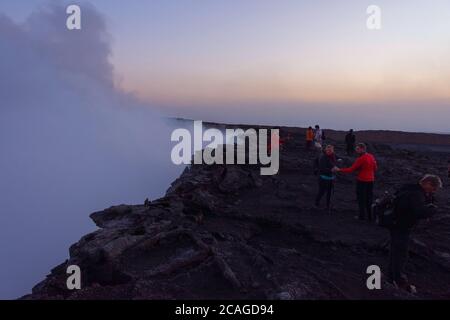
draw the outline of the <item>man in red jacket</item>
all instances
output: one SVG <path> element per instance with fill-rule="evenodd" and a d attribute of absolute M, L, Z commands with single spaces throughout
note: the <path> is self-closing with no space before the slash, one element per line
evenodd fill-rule
<path fill-rule="evenodd" d="M 356 190 L 359 209 L 359 216 L 355 217 L 365 221 L 366 215 L 370 221 L 372 218 L 372 212 L 373 192 L 375 177 L 375 172 L 377 169 L 377 163 L 374 156 L 367 152 L 367 146 L 363 143 L 359 143 L 356 147 L 356 152 L 359 156 L 352 166 L 348 168 L 335 168 L 334 171 L 344 173 L 351 173 L 356 171 L 358 172 Z"/>

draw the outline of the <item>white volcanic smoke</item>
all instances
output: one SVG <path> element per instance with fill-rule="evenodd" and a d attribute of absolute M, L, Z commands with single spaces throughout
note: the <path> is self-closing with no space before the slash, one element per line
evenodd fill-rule
<path fill-rule="evenodd" d="M 109 61 L 110 47 L 103 18 L 93 9 L 83 5 L 83 29 L 79 31 L 67 31 L 65 7 L 52 5 L 31 15 L 25 23 L 18 25 L 8 18 L 0 15 L 0 244 L 0 298 L 14 298 L 29 292 L 33 284 L 42 280 L 51 267 L 66 259 L 68 246 L 94 227 L 87 214 L 112 205 L 123 203 L 142 203 L 146 197 L 154 198 L 161 195 L 182 169 L 172 165 L 170 159 L 170 129 L 158 115 L 141 106 L 130 97 L 114 89 L 113 69 Z"/>

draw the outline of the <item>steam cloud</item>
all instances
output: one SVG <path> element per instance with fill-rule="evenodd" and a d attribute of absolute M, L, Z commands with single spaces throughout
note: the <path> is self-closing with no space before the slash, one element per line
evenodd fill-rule
<path fill-rule="evenodd" d="M 35 283 L 44 278 L 49 269 L 67 257 L 67 248 L 81 236 L 95 227 L 88 217 L 89 213 L 119 203 L 142 203 L 146 197 L 155 198 L 162 194 L 181 169 L 173 166 L 170 160 L 170 126 L 156 113 L 142 106 L 130 96 L 115 89 L 113 68 L 108 59 L 111 53 L 110 41 L 103 18 L 91 7 L 83 5 L 83 30 L 70 32 L 65 26 L 65 6 L 51 5 L 33 13 L 22 25 L 0 14 L 0 256 L 0 298 L 15 298 L 28 292 Z"/>

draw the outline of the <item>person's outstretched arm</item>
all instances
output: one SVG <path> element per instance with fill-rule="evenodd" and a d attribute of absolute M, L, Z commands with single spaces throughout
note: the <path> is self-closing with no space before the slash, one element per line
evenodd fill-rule
<path fill-rule="evenodd" d="M 351 167 L 347 168 L 343 168 L 339 169 L 339 172 L 344 173 L 351 173 L 360 169 L 362 165 L 362 161 L 363 161 L 361 157 L 357 159 Z"/>

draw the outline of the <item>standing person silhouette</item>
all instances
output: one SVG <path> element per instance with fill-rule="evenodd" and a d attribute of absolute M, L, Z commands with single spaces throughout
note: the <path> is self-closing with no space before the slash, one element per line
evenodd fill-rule
<path fill-rule="evenodd" d="M 353 129 L 350 129 L 346 136 L 345 135 L 345 140 L 347 155 L 350 156 L 354 154 L 355 149 L 356 137 L 354 133 Z"/>
<path fill-rule="evenodd" d="M 326 194 L 326 206 L 328 211 L 330 211 L 332 191 L 333 191 L 334 185 L 335 176 L 332 170 L 336 167 L 337 160 L 336 156 L 334 152 L 334 146 L 328 145 L 325 149 L 323 153 L 320 157 L 318 161 L 318 171 L 319 179 L 318 183 L 319 187 L 318 189 L 318 193 L 315 200 L 315 207 L 319 208 L 322 197 Z"/>
<path fill-rule="evenodd" d="M 347 173 L 358 172 L 357 178 L 356 189 L 357 198 L 359 210 L 359 216 L 354 217 L 363 221 L 367 217 L 369 221 L 372 220 L 372 211 L 373 193 L 375 177 L 375 173 L 378 168 L 376 160 L 374 156 L 367 152 L 367 147 L 363 142 L 356 145 L 356 152 L 359 156 L 351 167 L 347 168 L 340 168 L 334 167 L 333 172 Z"/>
<path fill-rule="evenodd" d="M 315 147 L 318 149 L 322 149 L 323 139 L 323 134 L 322 130 L 321 130 L 319 125 L 317 125 L 315 126 L 314 135 L 314 139 Z"/>
<path fill-rule="evenodd" d="M 427 174 L 417 184 L 407 184 L 402 186 L 398 191 L 395 202 L 394 217 L 394 221 L 390 229 L 390 240 L 389 273 L 388 275 L 389 279 L 394 285 L 398 287 L 414 293 L 416 289 L 414 285 L 410 284 L 408 278 L 404 272 L 404 268 L 407 263 L 410 239 L 414 228 L 421 220 L 430 218 L 435 213 L 437 208 L 434 196 L 437 191 L 442 188 L 442 180 L 437 175 Z"/>
<path fill-rule="evenodd" d="M 312 127 L 310 126 L 306 131 L 306 149 L 310 151 L 313 145 L 314 137 L 314 131 Z"/>

